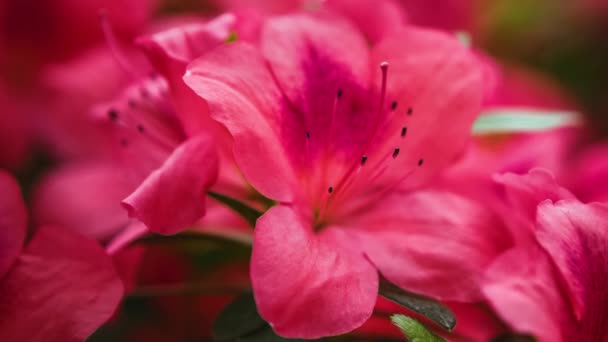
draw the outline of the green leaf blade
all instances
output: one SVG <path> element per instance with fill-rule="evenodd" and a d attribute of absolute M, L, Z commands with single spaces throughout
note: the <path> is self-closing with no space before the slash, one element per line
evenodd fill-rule
<path fill-rule="evenodd" d="M 410 317 L 403 315 L 395 314 L 390 317 L 393 324 L 398 327 L 410 342 L 446 342 L 445 339 L 438 336 L 426 329 L 421 323 Z"/>
<path fill-rule="evenodd" d="M 582 120 L 578 113 L 567 111 L 546 111 L 533 109 L 503 108 L 495 108 L 482 113 L 474 123 L 472 131 L 473 135 L 505 134 L 512 133 L 518 133 L 541 132 L 560 128 L 581 126 Z"/>

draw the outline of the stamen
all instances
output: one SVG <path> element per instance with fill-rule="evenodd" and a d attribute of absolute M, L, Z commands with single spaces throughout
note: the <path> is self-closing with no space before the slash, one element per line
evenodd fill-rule
<path fill-rule="evenodd" d="M 108 116 L 110 120 L 115 121 L 118 119 L 118 112 L 114 109 L 110 109 L 108 112 Z"/>
<path fill-rule="evenodd" d="M 407 133 L 407 127 L 402 127 L 401 133 L 401 137 L 405 137 Z"/>
<path fill-rule="evenodd" d="M 137 129 L 140 133 L 144 133 L 145 129 L 143 125 L 139 124 L 135 127 L 137 127 Z"/>
<path fill-rule="evenodd" d="M 413 110 L 410 106 L 407 111 L 407 115 L 412 115 L 413 114 Z"/>
<path fill-rule="evenodd" d="M 310 133 L 308 132 L 306 132 L 305 135 L 308 140 L 310 137 Z"/>
<path fill-rule="evenodd" d="M 337 96 L 338 100 L 339 99 L 343 96 L 343 91 L 342 89 L 338 89 Z"/>
<path fill-rule="evenodd" d="M 393 153 L 392 156 L 394 158 L 396 158 L 399 154 L 400 150 L 399 148 L 395 148 Z"/>
<path fill-rule="evenodd" d="M 424 161 L 425 160 L 421 159 L 418 161 L 418 166 L 422 166 Z"/>
<path fill-rule="evenodd" d="M 367 155 L 363 155 L 361 159 L 361 166 L 365 165 L 365 162 L 366 164 L 368 158 Z"/>
<path fill-rule="evenodd" d="M 129 143 L 128 139 L 124 138 L 123 137 L 120 141 L 121 146 L 123 147 L 127 147 Z"/>
<path fill-rule="evenodd" d="M 394 111 L 396 110 L 398 104 L 397 101 L 393 101 L 391 105 L 391 110 Z"/>
<path fill-rule="evenodd" d="M 333 193 L 333 188 L 331 185 L 328 189 L 328 193 L 330 194 Z"/>
<path fill-rule="evenodd" d="M 99 13 L 100 23 L 103 33 L 105 39 L 111 53 L 113 57 L 119 66 L 128 74 L 134 79 L 138 79 L 138 76 L 135 70 L 136 70 L 128 60 L 126 56 L 122 50 L 119 46 L 118 41 L 114 32 L 111 24 L 108 18 L 107 10 L 100 10 Z"/>

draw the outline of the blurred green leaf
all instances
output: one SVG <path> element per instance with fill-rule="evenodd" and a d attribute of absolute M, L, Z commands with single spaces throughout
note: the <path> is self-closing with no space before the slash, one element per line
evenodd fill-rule
<path fill-rule="evenodd" d="M 580 116 L 576 112 L 560 111 L 547 111 L 528 109 L 495 109 L 487 111 L 481 114 L 475 122 L 473 126 L 473 135 L 482 135 L 504 133 L 539 132 L 559 128 L 576 126 L 581 124 Z"/>
<path fill-rule="evenodd" d="M 404 315 L 400 315 L 396 314 L 391 316 L 391 320 L 394 325 L 398 327 L 410 342 L 444 342 L 446 340 L 434 334 L 428 330 L 421 323 L 410 317 Z"/>
<path fill-rule="evenodd" d="M 456 324 L 456 318 L 452 311 L 440 303 L 428 298 L 406 291 L 383 279 L 380 283 L 379 294 L 384 297 L 413 311 L 426 317 L 439 325 L 443 328 L 450 331 L 453 330 Z"/>
<path fill-rule="evenodd" d="M 252 293 L 248 292 L 239 296 L 220 313 L 215 322 L 213 328 L 213 337 L 215 342 L 275 342 L 298 341 L 300 340 L 285 339 L 275 334 L 272 328 L 258 315 L 256 304 Z"/>
<path fill-rule="evenodd" d="M 211 191 L 207 191 L 208 195 L 233 210 L 246 220 L 253 228 L 257 220 L 263 213 L 241 201 L 237 199 L 218 193 Z"/>

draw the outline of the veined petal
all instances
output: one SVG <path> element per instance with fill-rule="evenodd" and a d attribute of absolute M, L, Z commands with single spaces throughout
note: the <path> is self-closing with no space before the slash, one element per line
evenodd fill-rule
<path fill-rule="evenodd" d="M 398 147 L 401 151 L 399 157 L 394 160 L 387 171 L 386 182 L 402 179 L 409 170 L 416 170 L 402 185 L 409 188 L 434 175 L 462 154 L 470 136 L 471 127 L 481 108 L 483 92 L 483 64 L 453 36 L 441 32 L 411 27 L 407 27 L 381 41 L 372 51 L 372 65 L 378 65 L 383 62 L 388 62 L 387 91 L 387 103 L 393 103 L 396 107 L 382 123 L 378 132 L 376 154 L 388 153 Z M 371 78 L 377 82 L 381 80 L 379 68 L 375 68 L 376 76 Z M 378 83 L 376 89 L 382 86 Z M 422 169 L 415 169 L 421 165 Z"/>
<path fill-rule="evenodd" d="M 269 323 L 278 334 L 285 337 L 312 338 L 341 334 L 351 331 L 360 326 L 370 317 L 376 300 L 378 288 L 378 278 L 377 271 L 365 257 L 354 239 L 350 238 L 345 231 L 330 228 L 318 235 L 312 232 L 311 223 L 301 217 L 290 207 L 280 205 L 272 208 L 259 219 L 256 226 L 251 266 L 251 278 L 258 310 L 263 318 Z"/>
<path fill-rule="evenodd" d="M 546 201 L 539 205 L 537 230 L 536 235 L 539 242 L 550 255 L 566 285 L 576 316 L 581 322 L 578 330 L 577 340 L 583 340 L 599 339 L 608 337 L 608 294 L 606 290 L 608 275 L 608 239 L 605 235 L 608 231 L 608 206 L 604 204 L 591 204 L 587 205 L 574 200 L 565 200 L 555 203 Z"/>
<path fill-rule="evenodd" d="M 207 189 L 215 183 L 218 175 L 218 158 L 213 140 L 205 135 L 199 135 L 188 140 L 177 148 L 161 167 L 151 173 L 137 189 L 123 201 L 123 205 L 128 211 L 130 216 L 135 217 L 144 222 L 151 231 L 166 234 L 173 234 L 187 228 L 204 215 L 205 211 L 205 197 Z"/>
<path fill-rule="evenodd" d="M 545 253 L 536 245 L 531 245 L 513 248 L 496 259 L 487 271 L 483 292 L 494 309 L 508 324 L 518 332 L 532 334 L 542 342 L 565 341 L 561 332 L 562 325 L 575 324 L 568 316 L 569 309 L 564 301 L 558 284 L 556 280 L 553 266 Z"/>
<path fill-rule="evenodd" d="M 360 217 L 355 217 L 350 223 L 349 232 L 357 236 L 364 251 L 383 276 L 393 283 L 407 290 L 445 300 L 476 301 L 481 299 L 480 287 L 483 274 L 494 258 L 507 248 L 509 241 L 508 230 L 501 230 L 499 222 L 481 205 L 454 194 L 432 191 L 419 192 L 413 193 L 397 193 L 386 197 L 374 207 L 366 209 Z"/>
<path fill-rule="evenodd" d="M 279 130 L 276 116 L 279 112 L 279 102 L 280 93 L 267 68 L 264 61 L 255 48 L 248 44 L 236 42 L 215 49 L 190 64 L 184 80 L 191 88 L 209 104 L 211 117 L 225 125 L 234 138 L 234 154 L 236 162 L 249 182 L 264 195 L 278 201 L 287 202 L 294 198 L 295 175 L 287 159 L 279 137 Z"/>
<path fill-rule="evenodd" d="M 0 322 L 0 335 L 5 341 L 26 342 L 60 341 L 73 342 L 83 341 L 111 316 L 118 305 L 123 291 L 122 284 L 114 269 L 111 260 L 99 245 L 92 241 L 70 231 L 50 226 L 44 226 L 39 229 L 18 259 L 12 269 L 0 282 L 0 314 L 3 318 Z"/>

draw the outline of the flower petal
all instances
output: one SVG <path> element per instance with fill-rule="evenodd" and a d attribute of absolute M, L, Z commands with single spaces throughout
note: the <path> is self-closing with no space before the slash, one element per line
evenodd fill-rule
<path fill-rule="evenodd" d="M 7 341 L 23 342 L 50 341 L 83 341 L 111 316 L 118 305 L 123 292 L 122 284 L 115 271 L 110 259 L 99 245 L 70 231 L 50 226 L 46 226 L 39 229 L 11 270 L 0 282 L 0 317 L 0 336 Z"/>
<path fill-rule="evenodd" d="M 564 200 L 556 203 L 545 201 L 539 205 L 536 236 L 541 245 L 548 252 L 564 280 L 577 317 L 581 320 L 580 330 L 587 339 L 579 335 L 580 340 L 585 340 L 602 335 L 598 333 L 608 334 L 608 309 L 605 305 L 608 301 L 608 294 L 606 290 L 608 275 L 608 239 L 605 235 L 608 231 L 608 205 L 602 204 L 592 204 L 586 205 L 574 200 Z"/>
<path fill-rule="evenodd" d="M 256 227 L 251 265 L 251 277 L 256 301 L 260 315 L 267 320 L 278 334 L 285 337 L 296 337 L 309 339 L 349 332 L 363 324 L 371 315 L 376 300 L 378 288 L 378 273 L 359 249 L 355 242 L 342 230 L 329 228 L 318 235 L 313 233 L 309 223 L 297 214 L 293 208 L 280 205 L 272 208 L 259 219 Z"/>
<path fill-rule="evenodd" d="M 0 268 L 0 279 L 10 268 L 22 249 L 26 233 L 27 225 L 27 214 L 19 186 L 10 174 L 0 169 Z"/>
<path fill-rule="evenodd" d="M 150 174 L 146 180 L 130 195 L 122 203 L 131 217 L 135 217 L 142 221 L 151 231 L 166 234 L 173 234 L 187 228 L 205 214 L 205 198 L 206 190 L 216 181 L 218 174 L 218 159 L 212 139 L 205 135 L 199 135 L 188 140 L 177 148 L 161 167 Z"/>
<path fill-rule="evenodd" d="M 206 129 L 212 128 L 215 122 L 211 121 L 207 114 L 207 105 L 183 83 L 182 78 L 188 64 L 209 50 L 223 43 L 229 35 L 230 31 L 235 24 L 235 16 L 231 14 L 226 14 L 206 23 L 186 24 L 151 35 L 138 38 L 136 43 L 140 46 L 156 68 L 167 80 L 169 84 L 173 101 L 176 107 L 178 115 L 183 123 L 185 131 L 191 135 Z"/>
<path fill-rule="evenodd" d="M 379 129 L 377 139 L 380 143 L 374 154 L 386 154 L 399 147 L 402 153 L 394 160 L 387 172 L 388 179 L 401 179 L 407 170 L 416 170 L 402 186 L 411 187 L 434 175 L 462 154 L 471 134 L 472 123 L 479 113 L 481 107 L 483 92 L 483 77 L 484 67 L 470 50 L 463 46 L 454 36 L 436 31 L 407 27 L 381 41 L 372 51 L 372 65 L 379 65 L 383 62 L 388 62 L 387 81 L 387 103 L 393 103 L 396 107 L 384 124 Z M 380 68 L 375 68 L 377 74 L 372 79 L 379 84 L 381 80 Z M 407 135 L 403 133 L 405 127 Z"/>
<path fill-rule="evenodd" d="M 533 240 L 533 227 L 535 221 L 538 204 L 547 199 L 556 201 L 562 199 L 570 199 L 575 197 L 569 191 L 559 186 L 550 172 L 543 169 L 533 169 L 527 174 L 523 175 L 519 175 L 511 173 L 499 174 L 493 177 L 495 182 L 502 185 L 505 206 L 496 210 L 504 210 L 503 215 L 506 219 L 505 222 L 510 229 L 517 244 L 527 243 Z"/>
<path fill-rule="evenodd" d="M 498 254 L 506 248 L 509 242 L 508 231 L 500 230 L 500 225 L 490 213 L 481 205 L 454 194 L 431 191 L 421 191 L 413 194 L 399 193 L 386 197 L 375 207 L 366 209 L 364 214 L 351 223 L 350 230 L 359 237 L 360 243 L 366 254 L 384 277 L 393 283 L 407 290 L 445 300 L 474 301 L 481 299 L 480 284 L 485 269 Z"/>
<path fill-rule="evenodd" d="M 362 31 L 370 42 L 374 43 L 380 40 L 385 36 L 400 29 L 406 23 L 405 13 L 397 1 L 390 0 L 380 2 L 372 0 L 328 0 L 323 3 L 326 7 L 345 16 L 355 24 L 358 29 Z"/>
<path fill-rule="evenodd" d="M 556 281 L 553 266 L 543 251 L 535 245 L 513 248 L 499 257 L 490 267 L 487 272 L 483 291 L 491 305 L 502 318 L 513 328 L 518 332 L 523 333 L 533 334 L 541 341 L 562 341 L 561 324 L 575 324 L 571 320 L 567 320 L 568 309 L 559 289 L 559 285 Z"/>
<path fill-rule="evenodd" d="M 196 93 L 208 102 L 211 116 L 216 120 L 225 125 L 234 137 L 234 154 L 236 162 L 249 182 L 265 196 L 283 202 L 292 201 L 295 181 L 294 171 L 289 164 L 277 133 L 279 129 L 275 115 L 279 112 L 279 91 L 259 53 L 250 45 L 237 42 L 225 46 L 221 46 L 206 54 L 189 65 L 184 80 Z M 269 169 L 273 176 L 269 178 Z"/>
<path fill-rule="evenodd" d="M 111 163 L 95 162 L 69 165 L 53 171 L 45 177 L 35 193 L 34 200 L 34 217 L 37 225 L 48 224 L 57 225 L 82 234 L 93 239 L 104 240 L 109 238 L 128 224 L 128 217 L 119 204 L 122 199 L 127 196 L 132 188 L 125 179 L 124 170 L 110 164 Z"/>

